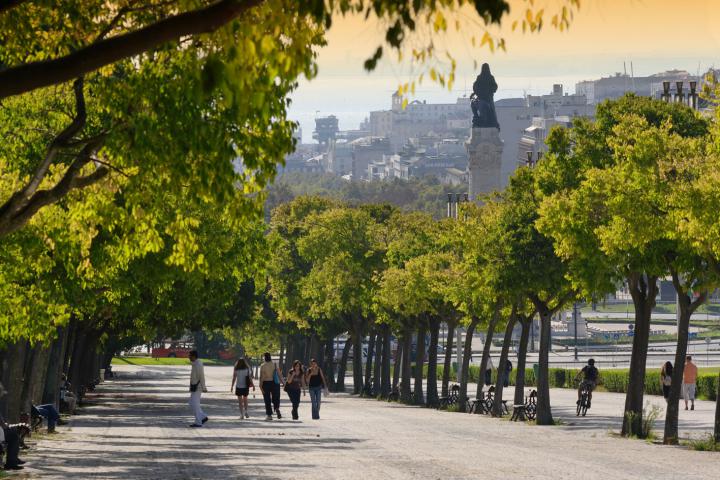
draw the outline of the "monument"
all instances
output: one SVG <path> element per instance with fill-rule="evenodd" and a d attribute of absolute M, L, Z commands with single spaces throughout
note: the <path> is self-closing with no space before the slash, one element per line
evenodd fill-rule
<path fill-rule="evenodd" d="M 497 119 L 493 97 L 498 87 L 487 63 L 484 63 L 478 76 L 473 85 L 473 93 L 471 97 L 471 107 L 473 114 L 471 137 L 466 143 L 469 161 L 468 167 L 469 179 L 469 196 L 471 200 L 476 201 L 478 196 L 501 188 L 501 161 L 503 146 L 499 133 L 500 128 Z"/>

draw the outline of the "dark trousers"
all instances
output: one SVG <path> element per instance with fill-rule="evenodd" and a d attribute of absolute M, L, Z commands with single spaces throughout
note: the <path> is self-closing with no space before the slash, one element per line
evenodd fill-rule
<path fill-rule="evenodd" d="M 5 466 L 9 467 L 18 466 L 19 442 L 19 437 L 17 433 L 13 430 L 8 428 L 3 428 L 7 450 Z"/>
<path fill-rule="evenodd" d="M 301 389 L 288 389 L 287 392 L 292 405 L 292 418 L 297 420 L 298 416 L 298 408 L 300 403 Z"/>
<path fill-rule="evenodd" d="M 266 415 L 272 416 L 273 412 L 273 408 L 275 411 L 279 410 L 280 402 L 280 386 L 273 381 L 264 381 L 262 384 L 262 390 L 266 411 Z"/>
<path fill-rule="evenodd" d="M 45 418 L 47 422 L 48 430 L 54 430 L 56 424 L 60 417 L 58 412 L 54 405 L 50 404 L 44 404 L 46 405 L 33 406 L 33 412 L 37 415 L 41 416 Z"/>

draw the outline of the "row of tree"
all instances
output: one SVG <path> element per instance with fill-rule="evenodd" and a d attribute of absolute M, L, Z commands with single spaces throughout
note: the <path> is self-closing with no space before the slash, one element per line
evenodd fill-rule
<path fill-rule="evenodd" d="M 454 331 L 459 325 L 466 329 L 461 366 L 460 409 L 465 405 L 471 336 L 479 329 L 487 330 L 480 371 L 485 371 L 493 337 L 504 335 L 499 371 L 504 373 L 512 332 L 518 323 L 521 329 L 514 402 L 523 402 L 525 362 L 531 318 L 539 315 L 540 327 L 537 422 L 552 425 L 548 371 L 552 316 L 573 301 L 598 299 L 626 284 L 634 301 L 635 330 L 622 433 L 642 435 L 643 398 L 651 311 L 655 304 L 659 279 L 671 277 L 680 299 L 680 319 L 675 365 L 683 365 L 687 347 L 689 318 L 720 281 L 720 246 L 718 235 L 720 143 L 719 119 L 702 116 L 682 105 L 631 95 L 598 106 L 596 120 L 577 120 L 572 129 L 554 129 L 547 138 L 548 152 L 537 166 L 518 169 L 507 188 L 486 198 L 482 205 L 463 204 L 457 219 L 434 220 L 429 214 L 403 212 L 388 205 L 351 205 L 317 197 L 300 197 L 275 209 L 270 222 L 269 241 L 274 254 L 269 263 L 269 298 L 280 324 L 289 323 L 301 334 L 314 338 L 315 356 L 332 356 L 334 337 L 347 332 L 348 338 L 335 379 L 338 389 L 344 386 L 346 361 L 352 348 L 353 391 L 388 395 L 401 377 L 400 398 L 433 406 L 438 402 L 437 348 L 441 322 L 448 326 L 442 393 L 446 394 Z M 666 443 L 678 442 L 678 413 L 682 368 L 674 370 L 664 434 Z M 497 376 L 497 399 L 502 398 L 503 374 Z M 396 356 L 390 347 L 391 335 L 400 338 Z M 423 391 L 423 366 L 427 365 L 427 391 Z M 363 339 L 369 338 L 363 372 Z M 426 334 L 431 339 L 425 352 Z M 477 396 L 484 386 L 479 381 Z"/>

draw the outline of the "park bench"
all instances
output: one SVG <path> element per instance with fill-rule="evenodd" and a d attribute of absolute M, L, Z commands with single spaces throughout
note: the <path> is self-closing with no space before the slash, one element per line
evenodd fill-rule
<path fill-rule="evenodd" d="M 438 404 L 437 408 L 446 408 L 457 403 L 459 396 L 460 386 L 454 383 L 451 387 L 447 396 L 443 396 L 438 399 Z"/>
<path fill-rule="evenodd" d="M 25 425 L 33 432 L 37 432 L 42 427 L 43 421 L 43 417 L 34 413 L 24 412 L 20 414 L 20 419 L 21 423 L 17 425 Z"/>
<path fill-rule="evenodd" d="M 525 402 L 522 404 L 513 405 L 513 413 L 511 419 L 513 421 L 520 421 L 533 420 L 536 418 L 537 404 L 537 394 L 536 390 L 532 390 L 529 395 L 525 397 Z"/>
<path fill-rule="evenodd" d="M 400 398 L 400 390 L 398 385 L 394 385 L 389 395 L 388 396 L 388 401 L 398 401 Z"/>
<path fill-rule="evenodd" d="M 484 413 L 491 413 L 492 409 L 495 399 L 495 386 L 491 386 L 485 394 L 484 405 Z M 507 404 L 507 400 L 501 400 L 501 414 L 504 415 L 509 414 L 509 409 Z"/>
<path fill-rule="evenodd" d="M 525 413 L 528 420 L 535 420 L 537 413 L 537 390 L 532 390 L 529 395 L 525 400 Z"/>

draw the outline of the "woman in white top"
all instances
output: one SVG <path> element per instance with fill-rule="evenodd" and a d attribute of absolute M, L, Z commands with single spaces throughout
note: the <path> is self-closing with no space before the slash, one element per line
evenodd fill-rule
<path fill-rule="evenodd" d="M 235 394 L 238 398 L 240 414 L 240 419 L 249 418 L 248 411 L 248 396 L 250 388 L 255 389 L 252 379 L 252 374 L 248 364 L 244 358 L 240 358 L 235 363 L 231 385 L 231 393 L 233 390 L 233 386 Z"/>

